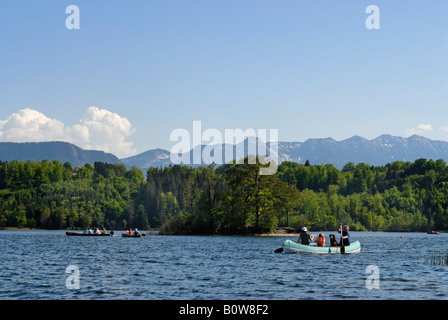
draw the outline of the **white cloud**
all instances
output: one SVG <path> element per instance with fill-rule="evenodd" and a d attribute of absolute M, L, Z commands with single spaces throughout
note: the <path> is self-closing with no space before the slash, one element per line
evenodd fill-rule
<path fill-rule="evenodd" d="M 104 109 L 100 109 L 96 107 L 90 107 L 79 123 L 72 126 L 65 126 L 64 123 L 58 120 L 49 118 L 40 112 L 29 108 L 23 109 L 16 113 L 11 114 L 6 120 L 0 120 L 0 141 L 9 142 L 28 142 L 51 141 L 65 141 L 70 142 L 82 148 L 92 150 L 100 150 L 112 153 L 120 158 L 130 156 L 136 153 L 132 143 L 125 140 L 136 131 L 127 119 L 117 114 Z"/>
<path fill-rule="evenodd" d="M 5 120 L 0 122 L 1 141 L 7 141 L 24 142 L 28 141 L 32 142 L 37 141 L 60 140 L 64 135 L 64 124 L 58 120 L 50 119 L 38 111 L 27 108 L 20 110 L 18 113 L 14 113 Z"/>
<path fill-rule="evenodd" d="M 432 130 L 432 124 L 419 124 L 417 127 L 405 129 L 405 132 L 407 135 L 422 134 L 426 132 L 431 132 Z"/>

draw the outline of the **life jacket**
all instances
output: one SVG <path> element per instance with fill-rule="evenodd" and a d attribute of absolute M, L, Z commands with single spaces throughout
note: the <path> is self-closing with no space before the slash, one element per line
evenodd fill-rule
<path fill-rule="evenodd" d="M 321 237 L 317 237 L 319 238 L 316 238 L 316 242 L 318 246 L 325 246 L 325 238 Z"/>

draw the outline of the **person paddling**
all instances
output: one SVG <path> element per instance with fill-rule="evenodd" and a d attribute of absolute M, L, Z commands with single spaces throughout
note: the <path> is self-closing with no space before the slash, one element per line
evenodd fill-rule
<path fill-rule="evenodd" d="M 303 227 L 299 236 L 297 243 L 301 243 L 303 245 L 309 245 L 311 240 L 312 241 L 313 241 L 314 235 L 309 232 L 306 227 Z"/>
<path fill-rule="evenodd" d="M 349 226 L 347 225 L 345 225 L 342 230 L 340 229 L 339 228 L 338 232 L 341 233 L 341 242 L 338 244 L 341 246 L 348 246 L 350 245 L 350 241 Z"/>

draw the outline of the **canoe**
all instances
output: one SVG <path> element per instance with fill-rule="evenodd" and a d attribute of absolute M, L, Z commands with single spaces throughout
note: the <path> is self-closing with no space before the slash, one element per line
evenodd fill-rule
<path fill-rule="evenodd" d="M 290 240 L 286 240 L 283 245 L 285 253 L 316 253 L 320 254 L 331 253 L 341 253 L 341 247 L 321 247 L 309 245 L 304 245 L 294 242 Z M 359 253 L 361 250 L 361 245 L 359 241 L 355 241 L 349 246 L 345 246 L 345 253 Z"/>
<path fill-rule="evenodd" d="M 106 234 L 100 233 L 102 234 L 91 234 L 87 233 L 71 232 L 66 232 L 66 235 L 69 236 L 110 236 L 112 235 L 108 233 Z"/>
<path fill-rule="evenodd" d="M 122 237 L 126 237 L 137 238 L 141 237 L 141 234 L 137 234 L 131 235 L 126 233 L 122 233 Z"/>
<path fill-rule="evenodd" d="M 428 231 L 427 234 L 440 234 L 440 232 L 436 231 Z"/>

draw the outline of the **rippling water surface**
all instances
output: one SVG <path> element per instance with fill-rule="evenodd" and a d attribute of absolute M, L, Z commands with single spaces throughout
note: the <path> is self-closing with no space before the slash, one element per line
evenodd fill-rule
<path fill-rule="evenodd" d="M 448 247 L 448 234 L 430 235 L 419 233 L 351 233 L 352 241 L 359 240 L 362 246 L 361 253 L 348 255 L 331 254 L 319 255 L 273 253 L 288 238 L 282 237 L 171 236 L 148 236 L 140 238 L 102 237 L 67 237 L 63 231 L 0 231 L 0 299 L 162 299 L 166 300 L 231 299 L 295 300 L 300 299 L 448 299 L 448 266 L 429 264 L 430 256 L 445 253 Z M 80 289 L 68 289 L 65 282 L 70 275 L 65 269 L 72 264 L 79 268 Z M 366 279 L 372 274 L 365 269 L 372 265 L 377 266 L 379 271 L 379 289 L 366 289 Z"/>

